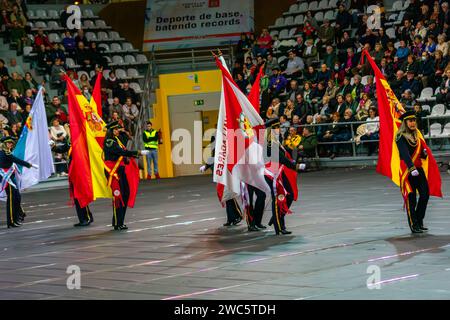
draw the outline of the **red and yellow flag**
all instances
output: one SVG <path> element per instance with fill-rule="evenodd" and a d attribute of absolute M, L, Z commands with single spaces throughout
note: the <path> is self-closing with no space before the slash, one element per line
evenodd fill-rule
<path fill-rule="evenodd" d="M 89 101 L 84 97 L 69 77 L 65 76 L 68 93 L 69 119 L 70 123 L 72 149 L 71 158 L 71 164 L 69 170 L 69 179 L 73 185 L 73 197 L 79 201 L 81 208 L 98 198 L 112 198 L 112 193 L 104 173 L 103 148 L 103 144 L 106 132 L 105 127 L 106 125 L 100 116 L 98 110 L 101 110 L 100 89 L 101 74 L 99 72 L 92 97 Z"/>
<path fill-rule="evenodd" d="M 379 155 L 377 167 L 377 172 L 390 178 L 396 185 L 401 187 L 402 193 L 404 197 L 411 191 L 407 177 L 408 173 L 408 169 L 405 163 L 401 161 L 398 149 L 396 145 L 396 135 L 402 122 L 399 118 L 405 111 L 402 105 L 398 100 L 382 73 L 368 52 L 364 50 L 362 53 L 362 58 L 366 57 L 372 68 L 375 74 L 377 99 L 380 122 L 379 140 Z M 421 159 L 422 167 L 427 177 L 430 193 L 433 196 L 442 197 L 441 184 L 441 178 L 439 169 L 430 149 L 427 145 L 423 136 L 419 130 L 418 137 L 420 141 L 421 149 L 426 149 L 428 155 L 427 159 Z"/>

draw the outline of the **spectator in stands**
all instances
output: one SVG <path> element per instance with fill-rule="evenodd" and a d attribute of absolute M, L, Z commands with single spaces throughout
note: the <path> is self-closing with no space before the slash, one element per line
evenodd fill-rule
<path fill-rule="evenodd" d="M 308 10 L 305 16 L 304 21 L 304 23 L 305 25 L 307 21 L 315 30 L 317 30 L 319 29 L 319 25 L 317 21 L 314 17 L 311 10 Z"/>
<path fill-rule="evenodd" d="M 25 107 L 22 112 L 22 118 L 23 120 L 21 125 L 23 129 L 27 120 L 30 114 L 32 106 L 32 104 L 28 104 L 28 102 L 25 106 Z"/>
<path fill-rule="evenodd" d="M 435 80 L 434 78 L 435 83 L 439 83 L 441 82 L 444 71 L 446 68 L 449 60 L 448 59 L 449 56 L 444 57 L 441 51 L 437 50 L 435 53 L 434 58 L 434 66 L 435 76 L 434 74 Z"/>
<path fill-rule="evenodd" d="M 302 138 L 297 132 L 297 128 L 293 127 L 290 127 L 287 135 L 283 143 L 286 149 L 291 155 L 295 160 L 297 157 L 298 149 L 297 149 L 300 143 Z"/>
<path fill-rule="evenodd" d="M 312 84 L 310 81 L 305 81 L 303 91 L 303 96 L 304 100 L 308 103 L 311 103 L 311 94 L 313 89 Z"/>
<path fill-rule="evenodd" d="M 21 80 L 25 73 L 22 67 L 22 66 L 17 64 L 17 60 L 15 58 L 11 58 L 10 61 L 10 63 L 8 67 L 9 72 L 11 75 L 15 72 L 18 76 Z"/>
<path fill-rule="evenodd" d="M 83 47 L 88 47 L 89 43 L 89 42 L 85 36 L 84 31 L 83 29 L 79 29 L 75 38 L 75 41 L 77 45 L 78 48 L 81 41 L 83 43 Z"/>
<path fill-rule="evenodd" d="M 132 103 L 135 104 L 137 105 L 135 106 L 140 106 L 140 103 L 138 99 L 138 96 L 133 89 L 129 87 L 129 83 L 126 79 L 122 84 L 122 88 L 118 90 L 118 96 L 121 103 L 123 104 L 126 102 L 126 98 L 130 97 L 132 99 Z"/>
<path fill-rule="evenodd" d="M 315 110 L 314 114 L 318 112 L 317 111 L 319 107 L 322 103 L 323 96 L 326 94 L 325 82 L 321 81 L 317 84 L 316 88 L 313 89 L 310 98 L 311 98 L 311 102 L 313 109 L 314 110 Z"/>
<path fill-rule="evenodd" d="M 76 46 L 76 42 L 71 33 L 69 30 L 66 30 L 64 34 L 65 35 L 61 42 L 64 47 L 65 50 L 69 55 L 74 56 L 76 50 L 77 44 Z"/>
<path fill-rule="evenodd" d="M 323 62 L 329 69 L 333 69 L 335 64 L 338 60 L 333 47 L 330 45 L 329 44 L 326 48 L 326 51 L 324 55 L 323 56 Z"/>
<path fill-rule="evenodd" d="M 279 65 L 276 58 L 274 58 L 272 53 L 268 53 L 267 56 L 265 74 L 267 75 L 271 75 L 274 68 L 279 68 Z"/>
<path fill-rule="evenodd" d="M 109 119 L 111 119 L 114 112 L 117 112 L 119 117 L 119 118 L 123 118 L 123 109 L 118 97 L 114 97 L 112 103 L 109 107 L 109 116 L 108 114 Z"/>
<path fill-rule="evenodd" d="M 449 43 L 445 41 L 446 39 L 446 38 L 445 34 L 441 34 L 437 36 L 438 42 L 438 43 L 436 47 L 436 50 L 440 50 L 441 51 L 443 56 L 445 57 L 448 55 L 449 51 Z"/>
<path fill-rule="evenodd" d="M 18 140 L 20 136 L 21 131 L 20 128 L 20 124 L 18 123 L 14 123 L 10 122 L 10 125 L 8 129 L 7 128 L 8 134 L 9 136 L 13 137 Z"/>
<path fill-rule="evenodd" d="M 302 58 L 308 66 L 312 65 L 313 62 L 317 60 L 317 54 L 318 54 L 316 46 L 314 46 L 314 41 L 313 39 L 309 39 L 307 40 L 306 41 L 306 46 L 303 52 Z"/>
<path fill-rule="evenodd" d="M 434 35 L 432 36 L 437 37 L 439 34 L 439 30 L 436 24 L 436 21 L 431 20 L 429 26 L 428 25 L 427 37 L 431 35 Z"/>
<path fill-rule="evenodd" d="M 404 107 L 410 110 L 411 109 L 412 109 L 415 102 L 413 93 L 410 89 L 406 89 L 402 95 L 401 96 L 400 101 Z"/>
<path fill-rule="evenodd" d="M 345 95 L 345 109 L 349 109 L 352 110 L 353 114 L 357 110 L 359 103 L 358 101 L 354 99 L 353 94 L 352 94 L 348 93 L 350 94 Z"/>
<path fill-rule="evenodd" d="M 309 82 L 309 86 L 313 86 L 312 85 L 317 83 L 318 79 L 318 73 L 315 68 L 311 65 L 310 64 L 307 68 L 307 69 L 303 76 L 303 80 L 306 82 Z"/>
<path fill-rule="evenodd" d="M 20 125 L 23 121 L 22 115 L 21 114 L 18 109 L 18 107 L 19 107 L 17 103 L 11 103 L 9 106 L 9 111 L 7 115 L 8 121 L 10 124 L 15 123 L 20 123 Z"/>
<path fill-rule="evenodd" d="M 50 82 L 58 91 L 58 95 L 63 95 L 65 90 L 65 83 L 62 78 L 63 74 L 65 71 L 65 69 L 62 61 L 61 58 L 56 58 L 53 65 L 52 66 L 50 77 Z"/>
<path fill-rule="evenodd" d="M 335 85 L 335 81 L 332 79 L 331 79 L 327 81 L 327 88 L 326 88 L 324 97 L 328 97 L 328 99 L 335 99 L 336 97 L 336 95 L 339 89 L 340 88 Z"/>
<path fill-rule="evenodd" d="M 299 57 L 296 56 L 296 52 L 292 50 L 290 51 L 289 52 L 289 57 L 285 71 L 282 72 L 283 75 L 286 75 L 286 78 L 290 80 L 299 78 L 301 75 L 301 73 L 304 68 L 304 64 L 303 60 Z"/>
<path fill-rule="evenodd" d="M 280 116 L 280 133 L 282 137 L 285 137 L 290 127 L 290 122 L 284 114 Z"/>
<path fill-rule="evenodd" d="M 99 48 L 95 42 L 91 42 L 90 45 L 89 51 L 91 58 L 93 64 L 96 65 L 103 67 L 107 67 L 107 61 L 105 57 L 103 55 L 103 48 Z"/>
<path fill-rule="evenodd" d="M 414 38 L 414 40 L 412 48 L 412 54 L 416 57 L 422 56 L 421 55 L 425 48 L 425 46 L 423 43 L 422 39 L 423 39 L 420 35 L 416 35 Z"/>
<path fill-rule="evenodd" d="M 241 33 L 240 39 L 238 42 L 236 49 L 236 60 L 241 63 L 245 61 L 246 55 L 248 55 L 251 51 L 251 45 L 248 38 L 246 33 Z"/>
<path fill-rule="evenodd" d="M 441 5 L 441 10 L 438 17 L 439 25 L 443 27 L 445 24 L 450 25 L 450 13 L 449 6 L 448 2 L 442 2 Z"/>
<path fill-rule="evenodd" d="M 435 41 L 435 36 L 433 35 L 429 35 L 427 38 L 427 43 L 425 47 L 425 51 L 432 55 L 436 50 L 437 45 Z"/>
<path fill-rule="evenodd" d="M 324 46 L 328 46 L 333 44 L 335 39 L 335 34 L 334 29 L 331 25 L 329 20 L 328 19 L 324 19 L 323 23 L 320 27 L 318 32 L 318 36 L 320 40 L 320 44 Z"/>
<path fill-rule="evenodd" d="M 50 56 L 53 62 L 55 62 L 55 60 L 59 58 L 63 64 L 64 63 L 65 63 L 66 56 L 65 55 L 63 46 L 55 42 L 49 52 L 50 54 Z"/>
<path fill-rule="evenodd" d="M 422 81 L 422 87 L 428 87 L 431 83 L 434 87 L 434 61 L 427 52 L 423 52 L 422 55 L 421 60 L 418 64 L 418 66 L 417 70 L 419 79 Z"/>
<path fill-rule="evenodd" d="M 68 149 L 68 143 L 67 138 L 68 134 L 63 126 L 62 126 L 57 118 L 52 120 L 52 125 L 50 128 L 50 138 L 53 143 L 54 159 L 55 165 L 55 169 L 57 176 L 67 176 L 67 165 L 65 159 L 64 151 Z"/>
<path fill-rule="evenodd" d="M 302 33 L 307 40 L 312 38 L 315 37 L 316 31 L 316 30 L 313 26 L 310 21 L 305 21 L 304 24 L 304 26 L 302 30 Z"/>
<path fill-rule="evenodd" d="M 352 48 L 348 48 L 347 51 L 347 55 L 345 59 L 344 66 L 344 71 L 347 76 L 351 76 L 355 69 L 358 65 L 359 64 L 359 60 L 358 56 L 356 56 L 353 49 Z"/>
<path fill-rule="evenodd" d="M 109 72 L 109 76 L 107 80 L 106 87 L 108 91 L 109 96 L 112 97 L 118 97 L 121 87 L 120 86 L 121 82 L 116 76 L 114 71 L 112 70 Z"/>
<path fill-rule="evenodd" d="M 299 149 L 298 155 L 302 160 L 305 158 L 314 158 L 316 153 L 315 151 L 318 143 L 317 141 L 317 137 L 312 126 L 304 126 L 302 134 L 302 138 L 299 146 L 298 147 L 298 151 Z"/>
<path fill-rule="evenodd" d="M 381 43 L 376 43 L 374 49 L 370 54 L 375 61 L 377 65 L 380 65 L 382 59 L 384 58 L 384 54 L 383 47 Z"/>
<path fill-rule="evenodd" d="M 43 43 L 42 45 L 40 45 L 38 49 L 37 60 L 37 64 L 40 69 L 46 74 L 49 75 L 51 71 L 52 64 L 53 62 L 50 55 L 49 48 L 47 49 Z"/>
<path fill-rule="evenodd" d="M 81 91 L 85 86 L 88 90 L 92 91 L 92 87 L 89 80 L 88 75 L 86 73 L 82 73 L 79 80 L 79 87 Z"/>
<path fill-rule="evenodd" d="M 337 97 L 337 106 L 334 112 L 339 114 L 339 116 L 343 116 L 346 109 L 347 109 L 347 105 L 345 101 L 344 95 L 342 94 L 338 94 Z"/>
<path fill-rule="evenodd" d="M 127 130 L 131 133 L 133 133 L 138 120 L 139 113 L 139 109 L 137 107 L 133 102 L 131 97 L 127 97 L 126 100 L 125 104 L 124 104 L 122 109 L 123 111 L 123 115 L 124 119 L 128 125 Z"/>
<path fill-rule="evenodd" d="M 77 46 L 76 55 L 76 61 L 78 65 L 82 66 L 82 70 L 88 72 L 93 69 L 93 63 L 92 58 L 88 49 L 85 47 L 84 42 L 80 41 L 79 41 Z"/>
<path fill-rule="evenodd" d="M 418 21 L 416 25 L 416 28 L 410 33 L 415 37 L 419 36 L 422 38 L 420 39 L 425 39 L 425 38 L 427 35 L 427 28 L 423 25 L 423 21 Z"/>
<path fill-rule="evenodd" d="M 422 89 L 421 83 L 420 83 L 415 79 L 415 75 L 414 71 L 410 70 L 407 72 L 407 76 L 403 83 L 402 87 L 403 91 L 410 90 L 411 90 L 414 95 L 414 96 L 418 97 L 419 96 Z"/>
<path fill-rule="evenodd" d="M 355 115 L 355 119 L 359 121 L 365 121 L 369 115 L 369 109 L 372 105 L 372 102 L 367 93 L 363 93 L 360 101 L 355 110 L 352 107 L 352 111 L 353 109 Z"/>
<path fill-rule="evenodd" d="M 12 23 L 9 15 L 7 11 L 6 10 L 2 10 L 1 12 L 0 21 L 0 25 L 2 33 L 2 34 L 4 37 L 4 41 L 5 43 L 9 43 L 10 41 L 10 32 L 12 27 Z"/>
<path fill-rule="evenodd" d="M 365 34 L 360 37 L 359 41 L 363 46 L 367 44 L 369 44 L 371 48 L 374 48 L 376 43 L 377 37 L 374 33 L 371 28 L 367 28 L 365 31 Z"/>
<path fill-rule="evenodd" d="M 91 101 L 90 100 L 92 96 L 90 90 L 87 86 L 82 86 L 81 91 L 82 95 L 85 97 L 87 101 Z"/>
<path fill-rule="evenodd" d="M 411 21 L 408 19 L 404 19 L 403 24 L 403 26 L 397 29 L 397 39 L 398 39 L 405 42 L 405 46 L 410 44 L 412 41 L 412 35 L 414 30 L 412 26 Z"/>
<path fill-rule="evenodd" d="M 336 16 L 335 29 L 336 37 L 339 38 L 343 35 L 342 34 L 343 30 L 349 28 L 352 22 L 352 17 L 348 11 L 346 9 L 344 4 L 340 2 L 338 12 Z"/>
<path fill-rule="evenodd" d="M 293 100 L 289 99 L 286 101 L 286 105 L 283 111 L 283 115 L 285 116 L 287 120 L 291 121 L 294 114 L 294 112 L 295 106 Z"/>
<path fill-rule="evenodd" d="M 237 76 L 236 83 L 241 91 L 245 94 L 247 94 L 247 88 L 249 84 L 248 80 L 244 78 L 243 74 L 242 73 L 238 73 Z M 276 74 L 275 72 L 274 70 L 274 74 Z"/>
<path fill-rule="evenodd" d="M 273 71 L 273 75 L 270 79 L 269 86 L 269 91 L 273 97 L 278 97 L 285 90 L 287 83 L 287 79 L 284 77 L 279 68 L 274 68 Z"/>
<path fill-rule="evenodd" d="M 378 35 L 376 39 L 376 43 L 377 43 L 381 44 L 382 48 L 383 49 L 387 48 L 387 44 L 391 41 L 389 37 L 385 34 L 385 30 L 384 28 L 380 28 L 378 31 Z"/>
<path fill-rule="evenodd" d="M 28 105 L 33 105 L 34 101 L 34 97 L 33 93 L 31 89 L 26 89 L 23 99 L 24 100 L 25 108 Z"/>
<path fill-rule="evenodd" d="M 5 65 L 5 61 L 2 59 L 0 59 L 0 77 L 4 78 L 3 77 L 4 75 L 9 76 L 9 73 L 8 69 Z"/>
<path fill-rule="evenodd" d="M 50 131 L 51 139 L 56 142 L 64 142 L 67 137 L 67 133 L 62 125 L 60 125 L 60 123 L 58 119 L 56 117 L 52 122 L 52 126 L 50 127 Z"/>
<path fill-rule="evenodd" d="M 37 35 L 35 35 L 34 40 L 34 46 L 37 50 L 42 46 L 40 45 L 44 45 L 44 47 L 49 49 L 50 48 L 52 47 L 52 43 L 49 41 L 48 36 L 44 34 L 44 32 L 42 28 L 39 28 L 38 31 Z"/>
<path fill-rule="evenodd" d="M 426 134 L 428 133 L 428 129 L 423 119 L 424 118 L 430 115 L 430 112 L 427 110 L 423 110 L 421 104 L 419 103 L 415 103 L 413 107 L 415 112 L 416 117 L 416 121 L 418 129 L 424 134 Z"/>
<path fill-rule="evenodd" d="M 362 80 L 361 75 L 357 74 L 353 77 L 354 85 L 353 83 L 351 94 L 353 99 L 357 102 L 359 102 L 361 95 L 364 89 L 364 84 L 363 86 L 361 82 Z"/>
<path fill-rule="evenodd" d="M 22 80 L 17 72 L 12 72 L 11 75 L 12 75 L 10 79 L 8 80 L 7 85 L 7 89 L 10 93 L 12 90 L 12 89 L 16 89 L 20 96 L 21 95 L 25 92 L 24 84 Z"/>
<path fill-rule="evenodd" d="M 296 97 L 298 94 L 302 94 L 302 90 L 298 85 L 298 81 L 296 80 L 292 80 L 291 79 L 289 88 L 287 91 L 286 97 L 291 100 L 294 101 L 295 101 Z"/>
<path fill-rule="evenodd" d="M 269 119 L 274 119 L 279 118 L 280 114 L 281 103 L 279 98 L 275 98 L 272 100 L 272 104 L 268 107 L 268 109 L 266 113 L 266 118 Z"/>
<path fill-rule="evenodd" d="M 33 91 L 31 92 L 34 94 L 36 94 L 38 90 L 38 84 L 33 78 L 30 72 L 26 72 L 23 81 L 24 88 L 25 90 L 29 89 Z"/>
<path fill-rule="evenodd" d="M 24 46 L 27 46 L 31 44 L 31 40 L 28 37 L 23 26 L 19 24 L 20 23 L 17 20 L 13 21 L 12 26 L 10 30 L 10 41 L 16 45 L 16 54 L 19 56 L 23 54 L 23 50 Z"/>
<path fill-rule="evenodd" d="M 60 124 L 64 124 L 68 122 L 68 118 L 67 113 L 63 108 L 61 104 L 61 101 L 58 96 L 54 96 L 52 100 L 51 104 L 47 105 L 46 109 L 47 119 L 52 119 L 56 118 L 59 120 Z"/>
<path fill-rule="evenodd" d="M 443 78 L 439 87 L 439 91 L 437 95 L 436 96 L 436 101 L 439 103 L 443 103 L 447 105 L 448 107 L 450 100 L 450 67 L 448 67 Z"/>
<path fill-rule="evenodd" d="M 258 53 L 264 56 L 267 54 L 268 50 L 271 50 L 272 38 L 269 33 L 267 28 L 263 28 L 262 30 L 262 34 L 260 36 L 257 40 L 257 44 L 258 48 L 257 53 L 258 55 Z"/>
<path fill-rule="evenodd" d="M 407 57 L 410 55 L 410 51 L 409 46 L 408 48 L 405 40 L 401 40 L 400 43 L 400 45 L 396 52 L 395 57 L 397 57 L 398 58 L 400 63 L 401 63 L 408 58 Z"/>
<path fill-rule="evenodd" d="M 8 97 L 7 100 L 9 104 L 16 103 L 19 107 L 23 107 L 25 104 L 25 103 L 22 97 L 18 92 L 17 89 L 11 89 Z"/>
<path fill-rule="evenodd" d="M 345 77 L 343 83 L 340 87 L 338 91 L 338 94 L 340 94 L 344 96 L 347 94 L 352 92 L 353 91 L 353 87 L 350 82 L 350 78 L 349 77 Z"/>
<path fill-rule="evenodd" d="M 27 19 L 22 11 L 21 11 L 19 6 L 17 5 L 13 5 L 12 10 L 12 12 L 10 16 L 11 22 L 17 22 L 19 26 L 23 27 L 23 28 L 25 27 L 27 23 Z"/>
<path fill-rule="evenodd" d="M 372 106 L 369 110 L 369 116 L 366 121 L 366 125 L 365 134 L 360 137 L 361 142 L 362 141 L 374 141 L 379 140 L 379 118 L 377 114 L 377 109 L 373 107 Z M 371 142 L 369 143 L 368 144 L 368 156 L 371 156 L 376 150 L 378 143 L 376 142 Z"/>
<path fill-rule="evenodd" d="M 325 63 L 323 63 L 319 72 L 318 73 L 317 77 L 317 81 L 322 82 L 322 81 L 326 83 L 331 79 L 331 71 L 330 71 Z"/>

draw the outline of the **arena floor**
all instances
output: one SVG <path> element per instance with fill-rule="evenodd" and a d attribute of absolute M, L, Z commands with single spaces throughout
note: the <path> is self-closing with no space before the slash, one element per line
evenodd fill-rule
<path fill-rule="evenodd" d="M 287 218 L 288 229 L 294 232 L 289 236 L 275 236 L 272 228 L 264 232 L 248 233 L 244 225 L 229 228 L 221 227 L 225 220 L 225 213 L 218 203 L 210 176 L 182 178 L 141 183 L 136 207 L 128 212 L 126 222 L 130 229 L 122 232 L 111 230 L 111 209 L 109 201 L 98 201 L 92 208 L 95 218 L 94 225 L 81 229 L 71 227 L 76 221 L 74 210 L 68 206 L 68 190 L 60 189 L 23 194 L 24 209 L 28 212 L 27 224 L 18 229 L 6 229 L 4 218 L 5 207 L 1 204 L 0 255 L 0 299 L 282 299 L 448 299 L 450 295 L 450 208 L 448 195 L 443 199 L 431 199 L 425 223 L 431 228 L 427 235 L 412 236 L 409 231 L 399 191 L 388 179 L 375 173 L 373 169 L 335 169 L 330 171 L 304 173 L 299 179 L 301 198 L 293 207 L 295 213 Z M 66 285 L 68 265 L 78 265 L 81 270 L 81 290 L 69 290 Z M 442 172 L 444 194 L 450 193 L 450 175 Z M 371 273 L 380 289 L 368 289 L 367 282 Z M 264 221 L 268 221 L 270 213 L 266 210 Z"/>

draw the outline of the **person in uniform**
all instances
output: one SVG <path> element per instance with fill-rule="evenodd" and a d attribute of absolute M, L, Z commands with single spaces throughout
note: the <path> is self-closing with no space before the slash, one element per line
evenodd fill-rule
<path fill-rule="evenodd" d="M 5 136 L 0 139 L 1 146 L 0 153 L 0 191 L 5 191 L 7 196 L 6 210 L 7 220 L 7 227 L 10 228 L 19 227 L 24 220 L 25 214 L 21 206 L 21 195 L 19 190 L 18 179 L 19 170 L 17 165 L 23 166 L 29 168 L 33 167 L 38 169 L 38 165 L 34 165 L 15 157 L 12 153 L 15 143 L 17 139 L 10 136 Z"/>
<path fill-rule="evenodd" d="M 239 224 L 242 220 L 243 214 L 238 203 L 237 202 L 236 198 L 232 198 L 225 201 L 225 205 L 227 217 L 227 222 L 222 225 L 226 227 Z M 215 146 L 214 141 L 215 143 L 215 135 L 213 135 L 210 140 L 212 148 L 211 149 L 211 156 L 208 160 L 206 164 L 200 167 L 200 172 L 205 172 L 209 169 L 213 170 L 214 166 Z"/>
<path fill-rule="evenodd" d="M 272 204 L 272 216 L 269 225 L 273 224 L 276 235 L 283 234 L 290 234 L 293 232 L 286 230 L 285 219 L 285 215 L 291 212 L 289 209 L 292 204 L 297 198 L 297 170 L 304 170 L 306 166 L 302 163 L 297 164 L 291 157 L 288 151 L 285 149 L 280 141 L 281 137 L 279 128 L 280 124 L 278 119 L 272 119 L 265 124 L 266 128 L 270 128 L 267 132 L 266 165 L 266 171 L 265 178 L 271 190 Z"/>
<path fill-rule="evenodd" d="M 74 223 L 74 227 L 83 227 L 88 226 L 95 221 L 94 220 L 94 219 L 91 211 L 89 207 L 90 206 L 82 207 L 81 206 L 78 200 L 74 196 L 74 190 L 73 183 L 70 178 L 70 174 L 69 176 L 69 187 L 71 198 L 72 199 L 75 206 L 76 211 L 79 222 L 75 224 Z M 72 148 L 71 146 L 68 152 L 68 167 L 70 171 L 70 169 L 72 157 Z"/>
<path fill-rule="evenodd" d="M 134 184 L 136 182 L 131 180 L 140 178 L 136 177 L 127 176 L 126 171 L 126 166 L 130 166 L 130 157 L 136 158 L 140 155 L 146 155 L 150 152 L 148 150 L 136 151 L 127 150 L 119 138 L 121 128 L 118 121 L 113 121 L 106 126 L 107 132 L 104 143 L 105 174 L 108 181 L 108 185 L 112 188 L 113 196 L 113 212 L 112 225 L 115 230 L 125 230 L 129 228 L 124 223 L 126 212 L 129 203 L 130 195 L 130 183 Z"/>
<path fill-rule="evenodd" d="M 262 220 L 264 212 L 265 206 L 266 196 L 265 192 L 251 185 L 246 185 L 248 191 L 249 199 L 248 222 L 247 220 L 248 226 L 248 232 L 258 231 L 261 229 L 266 229 L 266 226 L 262 225 Z M 256 197 L 255 202 L 254 199 L 255 195 Z"/>
<path fill-rule="evenodd" d="M 399 118 L 402 122 L 396 136 L 396 143 L 399 152 L 400 158 L 406 166 L 407 170 L 401 182 L 402 193 L 405 197 L 405 203 L 408 219 L 408 223 L 412 233 L 421 233 L 428 230 L 423 223 L 429 198 L 429 188 L 427 178 L 422 167 L 422 159 L 426 159 L 428 155 L 418 136 L 418 130 L 416 120 L 416 116 L 414 111 L 407 111 Z M 420 196 L 417 202 L 417 194 Z"/>

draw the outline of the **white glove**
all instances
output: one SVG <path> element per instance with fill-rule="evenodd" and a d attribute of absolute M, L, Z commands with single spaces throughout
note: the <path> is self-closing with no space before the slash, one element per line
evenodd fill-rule
<path fill-rule="evenodd" d="M 148 150 L 141 150 L 140 153 L 142 155 L 147 155 L 151 152 Z"/>
<path fill-rule="evenodd" d="M 415 177 L 419 175 L 419 173 L 417 169 L 416 169 L 412 171 L 411 174 L 411 175 Z"/>
<path fill-rule="evenodd" d="M 32 167 L 36 169 L 39 169 L 39 166 L 35 164 L 31 164 Z"/>
<path fill-rule="evenodd" d="M 306 164 L 305 163 L 301 163 L 300 165 L 299 163 L 299 170 L 305 170 L 306 168 Z"/>
<path fill-rule="evenodd" d="M 200 167 L 199 171 L 200 169 L 200 173 L 201 171 L 202 173 L 206 171 L 206 165 L 202 165 L 204 166 Z"/>

